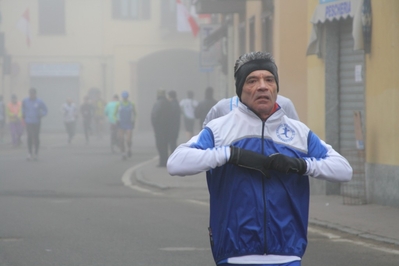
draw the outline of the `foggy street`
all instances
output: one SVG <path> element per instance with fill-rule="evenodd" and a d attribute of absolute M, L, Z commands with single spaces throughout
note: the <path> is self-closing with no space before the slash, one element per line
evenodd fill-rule
<path fill-rule="evenodd" d="M 82 136 L 78 135 L 74 143 L 67 146 L 64 134 L 44 134 L 42 138 L 43 148 L 38 162 L 26 162 L 24 148 L 14 150 L 2 147 L 0 154 L 0 214 L 0 266 L 93 265 L 214 265 L 210 249 L 207 230 L 208 214 L 207 192 L 205 186 L 204 176 L 182 177 L 181 182 L 187 182 L 180 188 L 164 188 L 142 184 L 132 174 L 130 188 L 124 184 L 123 176 L 142 164 L 155 164 L 156 152 L 151 142 L 152 134 L 150 132 L 134 138 L 134 150 L 132 159 L 123 161 L 119 154 L 112 154 L 109 148 L 107 135 L 100 139 L 94 138 L 90 145 L 85 145 Z M 379 243 L 367 243 L 350 235 L 311 226 L 309 230 L 309 246 L 302 265 L 316 266 L 321 265 L 396 265 L 399 258 L 398 248 Z M 167 176 L 165 168 L 158 168 L 152 173 L 162 173 Z"/>
<path fill-rule="evenodd" d="M 399 13 L 399 0 L 55 0 L 0 0 L 0 266 L 203 266 L 207 265 L 332 266 L 399 266 L 399 148 L 399 118 Z"/>
<path fill-rule="evenodd" d="M 94 137 L 91 144 L 85 146 L 82 136 L 77 136 L 74 144 L 66 145 L 66 135 L 60 134 L 46 140 L 46 135 L 42 136 L 42 148 L 40 160 L 35 162 L 25 160 L 25 148 L 14 150 L 1 148 L 0 157 L 0 199 L 0 265 L 27 265 L 31 266 L 62 265 L 212 265 L 207 236 L 207 208 L 190 204 L 163 196 L 157 196 L 133 190 L 124 186 L 121 179 L 125 170 L 139 163 L 152 158 L 156 155 L 154 148 L 136 145 L 131 159 L 124 162 L 119 154 L 112 154 L 108 145 L 108 136 L 100 140 Z M 198 260 L 198 264 L 189 263 Z"/>

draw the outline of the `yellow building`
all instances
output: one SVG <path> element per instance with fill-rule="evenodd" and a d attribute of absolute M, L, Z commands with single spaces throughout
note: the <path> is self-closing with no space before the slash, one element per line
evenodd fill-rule
<path fill-rule="evenodd" d="M 29 87 L 37 87 L 38 97 L 43 99 L 49 107 L 49 114 L 43 122 L 43 130 L 57 130 L 63 127 L 59 110 L 60 106 L 67 98 L 71 98 L 79 104 L 86 95 L 90 95 L 93 99 L 99 97 L 108 102 L 113 96 L 125 90 L 130 92 L 130 98 L 135 102 L 138 113 L 137 128 L 145 130 L 150 129 L 150 113 L 152 105 L 156 99 L 156 91 L 161 88 L 167 90 L 177 90 L 179 99 L 184 97 L 188 88 L 197 91 L 198 98 L 202 98 L 204 88 L 211 83 L 209 74 L 201 71 L 199 60 L 199 36 L 178 27 L 176 1 L 150 0 L 15 0 L 4 0 L 0 2 L 1 21 L 0 30 L 3 34 L 5 51 L 2 63 L 5 71 L 2 80 L 1 90 L 7 102 L 13 92 L 21 99 L 26 97 Z M 190 1 L 182 1 L 186 7 Z"/>
<path fill-rule="evenodd" d="M 399 76 L 395 74 L 399 69 L 399 2 L 394 0 L 308 0 L 310 25 L 309 26 L 308 67 L 308 124 L 313 130 L 347 158 L 354 169 L 353 180 L 340 188 L 345 200 L 352 204 L 375 203 L 395 206 L 399 206 L 399 180 L 398 167 L 399 163 L 398 140 L 396 133 L 399 123 L 397 118 L 399 95 Z M 339 190 L 338 186 L 327 184 L 326 193 L 333 193 Z"/>
<path fill-rule="evenodd" d="M 399 200 L 399 177 L 398 172 L 399 158 L 397 148 L 399 140 L 395 135 L 399 122 L 396 117 L 399 85 L 399 76 L 394 74 L 399 70 L 399 1 L 391 0 L 312 0 L 305 1 L 267 0 L 218 0 L 214 1 L 198 0 L 199 12 L 212 12 L 220 18 L 220 27 L 207 37 L 205 41 L 208 45 L 222 43 L 227 51 L 224 62 L 224 68 L 230 70 L 225 73 L 230 96 L 235 95 L 232 68 L 237 57 L 246 52 L 256 50 L 270 51 L 274 56 L 279 69 L 281 94 L 291 98 L 297 109 L 301 120 L 307 124 L 314 132 L 347 158 L 354 170 L 353 180 L 349 183 L 339 184 L 311 179 L 311 190 L 313 194 L 341 194 L 346 204 L 362 204 L 370 202 L 398 206 Z"/>
<path fill-rule="evenodd" d="M 221 43 L 227 51 L 226 60 L 222 61 L 226 70 L 226 81 L 228 88 L 227 98 L 235 95 L 233 69 L 236 59 L 241 55 L 250 51 L 266 51 L 272 53 L 279 69 L 280 85 L 280 94 L 289 98 L 293 101 L 301 121 L 307 122 L 307 101 L 306 48 L 308 40 L 306 35 L 307 27 L 307 3 L 302 1 L 276 0 L 253 0 L 249 1 L 237 0 L 223 0 L 215 1 L 199 0 L 197 6 L 197 12 L 212 13 L 220 17 L 220 29 L 215 31 L 208 42 L 215 44 Z"/>

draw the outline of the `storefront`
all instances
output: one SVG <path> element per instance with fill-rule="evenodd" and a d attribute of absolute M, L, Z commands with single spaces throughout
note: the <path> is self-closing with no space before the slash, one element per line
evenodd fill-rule
<path fill-rule="evenodd" d="M 79 87 L 80 89 L 80 65 L 76 63 L 31 63 L 29 67 L 30 73 L 30 85 L 37 89 L 37 96 L 45 102 L 48 108 L 48 113 L 42 122 L 42 130 L 47 131 L 56 132 L 64 130 L 63 117 L 62 113 L 60 111 L 62 104 L 65 103 L 68 98 L 72 99 L 74 103 L 78 105 L 80 102 Z"/>
<path fill-rule="evenodd" d="M 354 177 L 349 185 L 351 192 L 365 201 L 366 197 L 364 161 L 364 144 L 356 139 L 355 128 L 355 113 L 360 115 L 361 134 L 365 135 L 365 85 L 365 54 L 370 51 L 369 41 L 371 30 L 370 20 L 371 16 L 370 1 L 364 0 L 347 0 L 343 1 L 321 0 L 314 12 L 311 21 L 313 25 L 307 52 L 307 55 L 316 55 L 324 61 L 325 77 L 324 85 L 325 91 L 325 140 L 348 159 L 354 169 Z M 346 193 L 338 184 L 327 184 L 326 192 L 334 194 Z"/>

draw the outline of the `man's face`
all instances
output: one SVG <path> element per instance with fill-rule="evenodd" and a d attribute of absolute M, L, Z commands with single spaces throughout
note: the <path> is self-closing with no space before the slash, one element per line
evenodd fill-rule
<path fill-rule="evenodd" d="M 30 91 L 29 94 L 31 99 L 35 99 L 36 97 L 36 92 L 34 91 Z"/>
<path fill-rule="evenodd" d="M 264 120 L 270 116 L 274 108 L 275 103 L 277 98 L 277 84 L 275 79 L 272 73 L 266 70 L 257 70 L 250 73 L 247 77 L 243 86 L 241 97 L 241 101 L 255 113 L 263 120 Z"/>

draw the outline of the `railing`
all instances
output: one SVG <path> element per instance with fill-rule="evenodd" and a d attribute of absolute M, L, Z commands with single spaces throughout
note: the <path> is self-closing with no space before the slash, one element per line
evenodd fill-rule
<path fill-rule="evenodd" d="M 366 189 L 365 164 L 365 150 L 345 150 L 340 152 L 349 162 L 353 169 L 353 175 L 352 180 L 346 183 L 341 183 L 341 194 L 343 197 L 343 204 L 348 205 L 356 205 L 367 204 Z"/>

